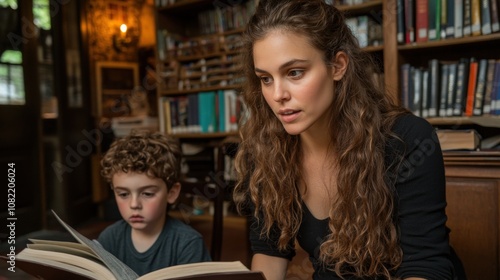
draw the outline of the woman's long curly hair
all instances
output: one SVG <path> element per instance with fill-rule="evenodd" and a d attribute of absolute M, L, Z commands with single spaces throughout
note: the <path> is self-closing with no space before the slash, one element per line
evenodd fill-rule
<path fill-rule="evenodd" d="M 157 132 L 141 131 L 132 131 L 130 134 L 113 142 L 110 148 L 106 153 L 101 161 L 102 168 L 101 173 L 106 180 L 111 183 L 114 174 L 121 172 L 134 172 L 144 174 L 152 178 L 158 178 L 163 180 L 166 184 L 167 188 L 169 188 L 180 179 L 181 150 L 178 141 L 174 139 Z"/>
<path fill-rule="evenodd" d="M 388 178 L 385 160 L 385 149 L 388 139 L 396 137 L 391 132 L 391 128 L 398 116 L 407 111 L 395 105 L 392 101 L 375 83 L 373 77 L 375 67 L 370 55 L 361 50 L 355 37 L 345 22 L 343 14 L 331 5 L 325 4 L 323 0 L 261 0 L 244 33 L 243 67 L 246 80 L 242 94 L 250 116 L 240 129 L 242 139 L 236 158 L 236 167 L 239 177 L 234 193 L 234 198 L 241 212 L 251 204 L 255 206 L 254 216 L 263 220 L 264 227 L 261 234 L 268 236 L 274 224 L 280 229 L 279 248 L 284 249 L 296 236 L 302 220 L 302 202 L 298 184 L 302 179 L 302 158 L 299 136 L 288 134 L 267 104 L 262 94 L 260 82 L 254 71 L 253 44 L 274 30 L 296 33 L 306 36 L 314 47 L 323 53 L 325 64 L 330 68 L 338 52 L 343 51 L 348 57 L 348 66 L 344 77 L 335 84 L 334 98 L 330 109 L 331 145 L 333 149 L 332 166 L 337 166 L 337 196 L 332 201 L 329 213 L 329 228 L 331 232 L 320 246 L 320 259 L 325 266 L 341 275 L 347 273 L 343 268 L 350 267 L 349 272 L 359 277 L 383 275 L 390 279 L 391 271 L 400 265 L 402 258 L 395 222 L 394 206 L 395 202 L 393 185 Z"/>

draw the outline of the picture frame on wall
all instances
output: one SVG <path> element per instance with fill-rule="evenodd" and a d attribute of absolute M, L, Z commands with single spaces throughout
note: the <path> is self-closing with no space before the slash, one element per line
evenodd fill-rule
<path fill-rule="evenodd" d="M 97 103 L 97 116 L 101 118 L 108 118 L 130 116 L 131 114 L 131 108 L 129 102 L 129 98 L 134 95 L 134 91 L 136 91 L 139 86 L 139 70 L 138 63 L 132 62 L 98 61 L 96 64 Z"/>

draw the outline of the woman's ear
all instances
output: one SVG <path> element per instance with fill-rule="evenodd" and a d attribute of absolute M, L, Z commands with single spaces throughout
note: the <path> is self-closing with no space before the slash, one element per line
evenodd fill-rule
<path fill-rule="evenodd" d="M 173 184 L 168 191 L 167 196 L 167 202 L 170 204 L 176 203 L 175 202 L 179 196 L 181 188 L 181 184 L 178 182 L 174 184 Z"/>
<path fill-rule="evenodd" d="M 340 51 L 336 53 L 334 60 L 332 63 L 333 64 L 332 71 L 332 76 L 335 81 L 338 81 L 342 79 L 347 69 L 348 63 L 349 63 L 349 59 L 346 53 L 342 51 Z"/>

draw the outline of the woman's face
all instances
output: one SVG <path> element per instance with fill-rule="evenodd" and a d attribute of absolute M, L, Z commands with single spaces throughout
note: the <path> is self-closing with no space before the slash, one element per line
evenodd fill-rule
<path fill-rule="evenodd" d="M 333 101 L 334 87 L 334 81 L 341 78 L 332 67 L 330 72 L 323 58 L 323 53 L 311 45 L 305 36 L 285 31 L 272 31 L 265 37 L 254 44 L 253 51 L 255 74 L 259 77 L 264 98 L 276 116 L 281 122 L 288 133 L 294 135 L 305 133 L 325 132 L 328 124 L 328 111 Z"/>

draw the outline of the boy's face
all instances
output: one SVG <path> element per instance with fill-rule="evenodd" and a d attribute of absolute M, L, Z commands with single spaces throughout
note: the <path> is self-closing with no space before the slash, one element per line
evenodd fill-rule
<path fill-rule="evenodd" d="M 174 203 L 179 194 L 180 185 L 176 184 L 168 190 L 165 182 L 158 178 L 153 178 L 149 177 L 145 174 L 133 172 L 120 172 L 113 175 L 112 183 L 116 201 L 122 218 L 132 227 L 132 231 L 136 230 L 141 232 L 154 234 L 159 232 L 163 227 L 166 217 L 167 203 Z"/>

